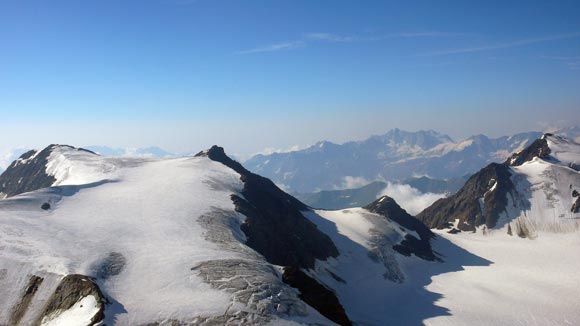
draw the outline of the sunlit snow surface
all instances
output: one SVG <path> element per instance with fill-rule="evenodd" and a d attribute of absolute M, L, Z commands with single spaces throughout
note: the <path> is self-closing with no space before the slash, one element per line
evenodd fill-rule
<path fill-rule="evenodd" d="M 555 136 L 545 136 L 551 151 L 549 158 L 543 159 L 535 158 L 531 161 L 512 168 L 512 180 L 515 184 L 517 193 L 508 195 L 509 204 L 506 211 L 500 218 L 498 224 L 500 228 L 511 222 L 524 224 L 529 231 L 531 237 L 536 237 L 539 231 L 556 232 L 560 233 L 567 232 L 574 232 L 580 230 L 580 213 L 574 213 L 571 209 L 576 198 L 572 194 L 574 190 L 580 191 L 580 172 L 571 167 L 578 167 L 580 162 L 580 145 L 571 141 L 565 140 Z"/>
<path fill-rule="evenodd" d="M 62 276 L 73 273 L 96 277 L 100 274 L 99 268 L 110 255 L 119 256 L 125 261 L 121 272 L 114 276 L 101 277 L 98 282 L 105 295 L 114 301 L 108 306 L 105 315 L 107 324 L 133 325 L 166 320 L 190 320 L 197 316 L 221 316 L 233 306 L 231 292 L 215 289 L 191 269 L 205 261 L 249 258 L 235 250 L 224 250 L 218 243 L 206 240 L 206 229 L 200 225 L 199 218 L 213 211 L 228 212 L 241 222 L 244 217 L 234 211 L 231 194 L 239 194 L 243 186 L 239 174 L 221 164 L 204 157 L 157 160 L 110 158 L 99 157 L 89 153 L 64 148 L 53 152 L 47 165 L 48 172 L 56 176 L 58 186 L 20 195 L 0 202 L 0 324 L 6 320 L 10 309 L 18 299 L 29 275 L 36 274 L 46 278 L 37 295 L 45 300 L 51 292 L 43 286 L 54 288 Z M 315 316 L 314 321 L 325 320 L 309 307 L 305 312 Z M 49 211 L 39 209 L 44 202 L 52 204 Z M 63 318 L 70 315 L 76 316 L 74 311 L 63 312 Z M 297 296 L 292 288 L 289 300 Z"/>
<path fill-rule="evenodd" d="M 93 317 L 98 311 L 96 298 L 91 295 L 83 298 L 75 304 L 69 309 L 58 314 L 52 318 L 42 320 L 41 326 L 71 326 L 88 325 Z"/>
<path fill-rule="evenodd" d="M 111 301 L 105 312 L 107 325 L 138 325 L 154 321 L 190 320 L 198 316 L 220 316 L 233 309 L 248 311 L 248 307 L 233 301 L 232 291 L 215 289 L 214 283 L 228 284 L 231 280 L 211 278 L 209 282 L 192 269 L 207 261 L 250 260 L 260 266 L 267 264 L 240 242 L 208 241 L 207 219 L 217 212 L 230 212 L 239 224 L 245 217 L 235 213 L 230 194 L 239 194 L 243 186 L 237 173 L 207 158 L 153 159 L 104 158 L 80 151 L 60 148 L 51 155 L 47 169 L 56 179 L 56 186 L 0 201 L 0 324 L 4 323 L 31 274 L 42 276 L 44 280 L 29 310 L 40 311 L 62 276 L 74 273 L 97 277 L 100 288 Z M 350 318 L 359 325 L 576 325 L 580 324 L 580 236 L 576 215 L 570 212 L 572 187 L 580 188 L 579 173 L 570 167 L 578 162 L 576 145 L 549 138 L 554 161 L 535 160 L 514 168 L 512 178 L 520 196 L 508 199 L 511 208 L 503 214 L 497 228 L 487 232 L 448 234 L 442 231 L 432 245 L 446 262 L 440 263 L 397 255 L 391 248 L 406 234 L 417 235 L 379 216 L 359 208 L 339 211 L 317 211 L 303 213 L 332 239 L 340 253 L 339 257 L 316 263 L 316 268 L 306 272 L 335 292 Z M 88 297 L 48 322 L 82 324 L 95 313 Z M 272 325 L 295 325 L 300 322 L 330 323 L 308 307 L 302 316 L 272 320 Z M 522 219 L 532 227 L 533 239 L 507 235 L 507 225 L 515 219 Z M 111 256 L 124 258 L 123 270 L 115 275 L 100 276 L 99 266 Z M 284 294 L 289 301 L 296 300 L 296 290 L 289 289 Z M 277 282 L 276 275 L 258 275 L 259 279 Z M 32 324 L 33 316 L 26 315 L 22 324 Z M 52 209 L 45 211 L 39 208 L 48 201 Z M 239 231 L 231 237 L 243 238 Z"/>
<path fill-rule="evenodd" d="M 392 269 L 398 266 L 406 279 L 401 283 L 384 280 L 385 266 L 370 259 L 366 251 L 373 248 L 371 230 L 382 229 L 372 223 L 374 215 L 361 209 L 350 209 L 341 211 L 315 211 L 319 214 L 307 214 L 323 231 L 329 234 L 343 254 L 337 258 L 317 264 L 318 277 L 334 289 L 352 319 L 360 325 L 482 325 L 580 325 L 580 302 L 577 298 L 580 291 L 580 232 L 556 233 L 542 230 L 534 240 L 507 235 L 506 228 L 488 230 L 484 236 L 480 229 L 477 233 L 465 232 L 450 235 L 444 231 L 436 231 L 438 236 L 432 243 L 435 251 L 441 254 L 445 262 L 441 263 L 424 261 L 413 257 L 386 254 Z M 401 230 L 385 223 L 384 234 L 394 239 L 400 236 Z M 346 283 L 335 280 L 328 271 L 344 279 Z"/>
<path fill-rule="evenodd" d="M 431 318 L 424 321 L 428 325 L 447 326 L 474 325 L 520 325 L 524 326 L 573 325 L 580 325 L 580 303 L 578 299 L 580 291 L 580 233 L 557 234 L 553 233 L 543 233 L 534 240 L 524 239 L 514 236 L 508 236 L 502 231 L 485 234 L 460 233 L 452 235 L 439 231 L 440 240 L 435 241 L 435 250 L 445 253 L 449 242 L 470 252 L 472 261 L 478 257 L 488 260 L 491 265 L 477 266 L 466 266 L 465 270 L 437 275 L 427 287 L 428 291 L 443 294 L 436 304 L 449 310 L 450 315 Z M 448 260 L 462 260 L 469 263 L 465 252 L 457 252 L 447 257 Z"/>
<path fill-rule="evenodd" d="M 425 320 L 428 325 L 580 325 L 580 255 L 580 214 L 570 211 L 574 201 L 573 190 L 580 191 L 580 174 L 577 169 L 580 158 L 580 144 L 555 136 L 545 136 L 551 152 L 550 156 L 544 159 L 536 158 L 512 169 L 512 180 L 516 188 L 516 193 L 508 194 L 508 206 L 494 229 L 484 231 L 480 229 L 474 234 L 465 232 L 451 235 L 443 231 L 437 231 L 440 239 L 434 242 L 434 249 L 446 255 L 450 244 L 464 249 L 473 256 L 465 260 L 465 252 L 458 252 L 447 256 L 446 261 L 464 261 L 468 263 L 476 257 L 487 260 L 490 265 L 476 266 L 465 265 L 465 270 L 437 275 L 427 287 L 428 291 L 443 294 L 436 304 L 449 309 L 450 316 L 441 316 Z M 517 225 L 525 225 L 525 239 L 517 236 Z M 508 236 L 508 225 L 512 226 L 514 236 Z"/>

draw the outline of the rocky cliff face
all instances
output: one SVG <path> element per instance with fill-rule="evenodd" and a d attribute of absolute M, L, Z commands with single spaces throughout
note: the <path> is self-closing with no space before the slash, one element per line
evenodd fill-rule
<path fill-rule="evenodd" d="M 252 173 L 245 169 L 242 165 L 226 156 L 223 148 L 214 146 L 205 154 L 211 159 L 227 166 L 240 174 L 244 187 L 242 193 L 243 197 L 233 195 L 232 200 L 236 206 L 236 210 L 248 217 L 242 225 L 242 230 L 248 238 L 247 245 L 264 255 L 272 263 L 284 266 L 296 266 L 306 268 L 313 267 L 315 259 L 325 259 L 338 256 L 338 251 L 328 236 L 318 230 L 315 225 L 306 219 L 301 213 L 307 206 L 281 190 L 270 180 Z"/>
<path fill-rule="evenodd" d="M 38 321 L 39 324 L 48 324 L 59 325 L 63 312 L 68 311 L 68 312 L 76 310 L 81 311 L 87 308 L 92 309 L 87 315 L 88 319 L 87 326 L 98 325 L 104 318 L 104 313 L 106 300 L 96 283 L 90 278 L 84 275 L 70 274 L 63 278 L 46 304 L 43 312 Z"/>
<path fill-rule="evenodd" d="M 455 194 L 449 197 L 440 199 L 416 216 L 418 219 L 425 223 L 428 227 L 441 229 L 454 226 L 460 230 L 470 231 L 474 231 L 476 226 L 485 225 L 489 228 L 493 228 L 496 224 L 499 218 L 501 212 L 505 210 L 507 203 L 507 194 L 515 189 L 511 179 L 510 168 L 503 164 L 493 163 L 478 172 L 468 179 L 465 185 Z"/>
<path fill-rule="evenodd" d="M 73 150 L 77 150 L 96 155 L 95 153 L 84 149 L 78 149 L 71 146 L 53 144 L 39 151 L 33 150 L 27 152 L 22 155 L 9 166 L 0 176 L 0 198 L 5 198 L 14 196 L 23 193 L 49 187 L 56 182 L 56 178 L 47 171 L 47 166 L 50 156 L 55 149 L 61 147 L 66 147 Z"/>
<path fill-rule="evenodd" d="M 537 157 L 543 159 L 547 158 L 551 152 L 546 139 L 547 136 L 552 136 L 552 134 L 547 134 L 535 140 L 531 145 L 527 147 L 523 150 L 517 153 L 515 153 L 506 160 L 505 163 L 510 166 L 519 166 L 523 164 L 532 160 Z"/>
<path fill-rule="evenodd" d="M 435 237 L 428 227 L 419 220 L 409 214 L 403 209 L 391 198 L 387 196 L 383 196 L 372 203 L 364 207 L 369 211 L 381 215 L 407 229 L 416 232 L 419 238 L 409 234 L 399 243 L 392 246 L 396 251 L 406 256 L 414 255 L 423 259 L 435 261 L 439 260 L 431 248 L 430 240 Z"/>
<path fill-rule="evenodd" d="M 577 229 L 579 225 L 577 190 L 580 186 L 580 175 L 574 168 L 580 158 L 580 145 L 570 140 L 550 134 L 545 134 L 523 150 L 513 155 L 501 164 L 493 163 L 473 175 L 457 193 L 447 198 L 440 199 L 416 216 L 430 228 L 456 228 L 454 230 L 475 231 L 477 227 L 483 226 L 488 229 L 502 227 L 507 223 L 508 234 L 516 234 L 527 237 L 534 237 L 533 233 L 538 230 L 565 232 Z M 501 218 L 503 225 L 497 225 Z M 512 226 L 518 230 L 512 230 Z"/>

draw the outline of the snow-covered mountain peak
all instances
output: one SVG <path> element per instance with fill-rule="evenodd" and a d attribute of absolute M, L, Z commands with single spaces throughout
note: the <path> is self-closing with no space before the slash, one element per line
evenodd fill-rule
<path fill-rule="evenodd" d="M 580 167 L 580 144 L 576 143 L 575 141 L 562 136 L 555 135 L 550 133 L 546 133 L 536 140 L 529 146 L 523 150 L 511 156 L 506 162 L 509 166 L 519 166 L 535 159 L 539 159 L 547 161 L 551 163 L 566 166 L 578 171 Z"/>
<path fill-rule="evenodd" d="M 466 231 L 475 231 L 483 227 L 486 231 L 492 229 L 500 229 L 511 235 L 515 234 L 533 239 L 540 232 L 572 232 L 580 229 L 580 175 L 578 162 L 580 162 L 580 144 L 564 137 L 551 134 L 544 134 L 523 150 L 513 155 L 502 164 L 493 163 L 473 175 L 466 183 L 462 189 L 452 196 L 438 201 L 417 216 L 431 228 L 446 228 L 451 227 Z"/>
<path fill-rule="evenodd" d="M 402 130 L 398 128 L 395 128 L 382 135 L 372 136 L 364 142 L 371 142 L 378 141 L 389 147 L 398 147 L 402 146 L 411 147 L 415 147 L 419 149 L 426 150 L 430 149 L 440 144 L 447 143 L 453 143 L 453 140 L 448 135 L 442 134 L 432 130 L 421 130 L 413 132 Z"/>
<path fill-rule="evenodd" d="M 580 171 L 580 144 L 570 139 L 560 136 L 546 134 L 544 136 L 550 150 L 550 156 L 555 159 L 556 163 L 567 166 L 577 171 Z"/>
<path fill-rule="evenodd" d="M 66 145 L 52 144 L 41 150 L 32 150 L 25 153 L 12 163 L 0 176 L 0 192 L 3 198 L 51 186 L 64 185 L 78 185 L 87 184 L 109 179 L 114 179 L 118 177 L 116 173 L 120 167 L 134 165 L 147 160 L 139 158 L 113 158 L 99 155 L 89 150 Z"/>
<path fill-rule="evenodd" d="M 270 180 L 252 173 L 227 156 L 222 147 L 214 146 L 194 157 L 165 159 L 111 158 L 67 146 L 49 146 L 46 150 L 25 155 L 20 163 L 8 169 L 2 178 L 28 185 L 26 190 L 7 183 L 5 188 L 15 195 L 0 201 L 0 324 L 91 325 L 100 322 L 113 325 L 351 325 L 371 318 L 378 324 L 386 324 L 384 305 L 393 299 L 389 291 L 383 291 L 370 302 L 365 289 L 376 286 L 387 289 L 406 280 L 406 265 L 438 260 L 430 246 L 431 237 L 424 237 L 419 222 L 400 209 L 381 210 L 382 205 L 345 211 L 314 211 L 281 190 Z M 351 230 L 353 238 L 343 236 L 342 230 Z"/>

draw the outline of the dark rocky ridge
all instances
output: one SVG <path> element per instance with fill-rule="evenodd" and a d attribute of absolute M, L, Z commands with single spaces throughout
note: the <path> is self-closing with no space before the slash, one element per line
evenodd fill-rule
<path fill-rule="evenodd" d="M 280 190 L 273 182 L 268 179 L 252 173 L 247 170 L 239 163 L 229 158 L 221 147 L 213 146 L 206 154 L 209 158 L 228 166 L 241 175 L 241 179 L 244 183 L 242 194 L 244 198 L 232 194 L 232 200 L 236 206 L 236 210 L 247 217 L 241 227 L 247 238 L 246 244 L 263 255 L 271 263 L 283 266 L 298 266 L 304 268 L 313 268 L 315 259 L 325 260 L 330 257 L 337 257 L 339 253 L 331 239 L 317 228 L 314 224 L 304 217 L 301 212 L 309 208 L 293 197 Z"/>
<path fill-rule="evenodd" d="M 70 148 L 88 152 L 97 155 L 93 152 L 84 149 L 63 145 L 52 144 L 40 151 L 31 150 L 21 155 L 19 159 L 13 162 L 0 176 L 0 197 L 10 197 L 18 195 L 22 193 L 33 191 L 52 186 L 56 180 L 54 177 L 46 173 L 46 167 L 48 159 L 54 148 L 61 146 L 65 146 Z"/>
<path fill-rule="evenodd" d="M 6 197 L 11 197 L 19 194 L 44 188 L 51 186 L 56 180 L 54 177 L 46 173 L 46 166 L 53 144 L 39 152 L 32 150 L 21 155 L 19 159 L 13 162 L 0 176 L 0 192 Z"/>
<path fill-rule="evenodd" d="M 394 245 L 393 249 L 406 256 L 410 256 L 412 254 L 425 260 L 436 261 L 440 260 L 433 251 L 430 242 L 435 236 L 428 227 L 416 218 L 410 215 L 391 198 L 387 196 L 384 196 L 363 208 L 372 212 L 383 216 L 397 223 L 401 226 L 409 230 L 414 231 L 419 235 L 420 239 L 418 239 L 412 235 L 407 234 L 401 243 Z"/>
<path fill-rule="evenodd" d="M 505 212 L 508 202 L 508 193 L 514 198 L 520 197 L 511 180 L 511 166 L 519 166 L 536 158 L 550 161 L 555 159 L 550 156 L 551 150 L 546 139 L 553 134 L 547 133 L 536 140 L 525 149 L 513 155 L 502 164 L 492 163 L 472 176 L 466 183 L 455 195 L 440 199 L 416 216 L 429 227 L 441 229 L 449 227 L 455 220 L 459 219 L 458 229 L 465 231 L 475 231 L 476 227 L 484 225 L 488 228 L 495 228 L 500 213 Z M 580 200 L 576 200 L 571 209 L 573 213 L 580 211 Z M 483 212 L 479 201 L 482 197 L 484 199 Z M 494 183 L 498 183 L 493 191 L 489 191 Z"/>
<path fill-rule="evenodd" d="M 330 238 L 318 229 L 315 224 L 304 217 L 301 212 L 309 208 L 298 200 L 282 191 L 271 180 L 249 172 L 239 163 L 229 158 L 221 147 L 214 146 L 207 151 L 199 153 L 195 156 L 205 156 L 214 161 L 219 162 L 239 173 L 244 186 L 242 192 L 243 197 L 232 195 L 236 211 L 244 215 L 246 219 L 240 228 L 247 237 L 246 245 L 263 255 L 269 263 L 286 267 L 284 282 L 299 290 L 303 300 L 327 318 L 342 325 L 351 325 L 343 307 L 334 293 L 300 270 L 302 268 L 313 268 L 316 259 L 323 260 L 340 255 L 338 250 Z"/>
<path fill-rule="evenodd" d="M 10 320 L 9 325 L 19 325 L 22 318 L 25 314 L 33 298 L 44 279 L 40 277 L 35 275 L 31 275 L 27 284 L 24 290 L 20 300 L 16 305 L 12 307 L 10 316 Z"/>
<path fill-rule="evenodd" d="M 69 309 L 80 300 L 90 295 L 94 296 L 97 302 L 98 310 L 96 314 L 92 318 L 89 325 L 98 325 L 104 318 L 105 304 L 106 300 L 96 283 L 90 278 L 86 276 L 77 274 L 69 274 L 63 278 L 47 302 L 41 315 L 40 319 L 51 315 L 60 311 L 68 310 Z M 38 320 L 39 325 L 42 320 Z"/>
<path fill-rule="evenodd" d="M 300 289 L 300 293 L 299 297 L 308 304 L 316 308 L 320 313 L 339 325 L 346 326 L 352 325 L 352 323 L 349 319 L 340 303 L 332 291 L 323 286 L 315 280 L 307 275 L 297 267 L 285 267 L 283 274 L 283 281 L 293 287 Z"/>
<path fill-rule="evenodd" d="M 520 152 L 514 154 L 506 160 L 505 164 L 512 166 L 519 166 L 526 162 L 530 161 L 536 157 L 546 159 L 551 152 L 546 139 L 546 136 L 550 136 L 553 134 L 546 134 L 541 137 L 537 139 L 529 146 Z"/>
<path fill-rule="evenodd" d="M 518 194 L 511 180 L 511 166 L 519 166 L 536 158 L 550 160 L 551 150 L 548 145 L 547 138 L 553 134 L 546 133 L 520 152 L 514 154 L 502 164 L 493 163 L 482 169 L 469 178 L 465 185 L 455 195 L 440 199 L 417 215 L 418 218 L 431 228 L 441 229 L 450 227 L 456 219 L 460 220 L 457 229 L 465 231 L 475 231 L 477 226 L 485 225 L 488 229 L 496 226 L 500 213 L 505 212 L 508 202 L 508 194 Z M 484 201 L 483 210 L 479 201 L 482 197 Z M 572 210 L 580 208 L 572 206 Z"/>
<path fill-rule="evenodd" d="M 457 228 L 464 231 L 475 231 L 476 226 L 485 225 L 490 229 L 495 226 L 499 217 L 499 214 L 505 210 L 507 203 L 507 194 L 515 190 L 511 178 L 510 168 L 505 164 L 492 163 L 472 176 L 461 189 L 455 194 L 449 197 L 440 199 L 417 215 L 417 218 L 431 228 L 441 229 L 450 227 L 455 220 L 460 219 Z M 484 198 L 485 202 L 483 213 L 478 199 Z M 487 191 L 494 187 L 494 191 Z"/>
<path fill-rule="evenodd" d="M 577 197 L 577 198 L 573 205 L 572 204 L 571 212 L 574 213 L 579 213 L 580 211 L 580 197 Z"/>

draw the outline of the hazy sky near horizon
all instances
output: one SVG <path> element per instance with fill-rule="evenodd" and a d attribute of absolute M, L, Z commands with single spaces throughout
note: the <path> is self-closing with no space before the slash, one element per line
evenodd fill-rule
<path fill-rule="evenodd" d="M 410 130 L 433 129 L 459 139 L 479 133 L 495 136 L 550 127 L 580 124 L 580 1 L 427 1 L 282 0 L 278 1 L 170 0 L 18 0 L 0 0 L 0 126 L 3 131 L 0 148 L 41 147 L 50 143 L 136 147 L 156 145 L 175 152 L 196 151 L 218 143 L 231 153 L 246 155 L 268 148 L 287 148 L 294 145 L 304 146 L 323 139 L 338 142 L 361 139 L 397 127 Z"/>

